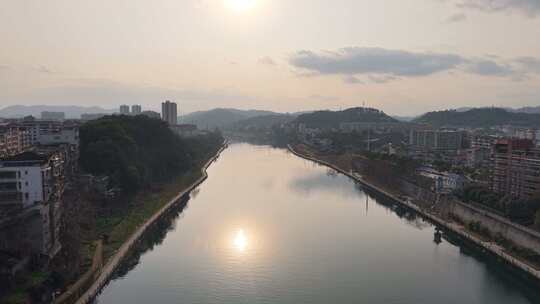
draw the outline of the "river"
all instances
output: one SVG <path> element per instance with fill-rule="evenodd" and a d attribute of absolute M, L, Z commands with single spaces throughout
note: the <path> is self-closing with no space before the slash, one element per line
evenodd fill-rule
<path fill-rule="evenodd" d="M 208 170 L 209 177 L 177 211 L 165 218 L 149 232 L 139 249 L 113 280 L 104 289 L 96 301 L 101 304 L 162 303 L 291 303 L 446 304 L 462 303 L 509 304 L 540 303 L 540 296 L 533 286 L 509 271 L 449 237 L 444 237 L 438 245 L 434 240 L 435 227 L 414 214 L 390 202 L 368 195 L 355 182 L 327 168 L 299 158 L 285 150 L 246 144 L 235 144 L 230 146 Z"/>

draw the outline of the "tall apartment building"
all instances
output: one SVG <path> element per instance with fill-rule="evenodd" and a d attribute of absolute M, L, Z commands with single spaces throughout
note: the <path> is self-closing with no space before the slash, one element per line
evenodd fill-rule
<path fill-rule="evenodd" d="M 131 108 L 131 114 L 134 115 L 140 115 L 142 112 L 142 107 L 139 105 L 132 105 Z"/>
<path fill-rule="evenodd" d="M 130 109 L 129 105 L 121 105 L 119 109 L 121 115 L 129 115 L 130 113 Z"/>
<path fill-rule="evenodd" d="M 177 104 L 173 102 L 171 102 L 167 100 L 166 102 L 162 103 L 162 120 L 166 121 L 169 125 L 173 125 L 171 126 L 177 125 Z"/>
<path fill-rule="evenodd" d="M 413 129 L 410 133 L 410 138 L 409 142 L 411 146 L 421 149 L 426 150 L 460 150 L 463 146 L 464 138 L 464 134 L 462 131 L 444 130 L 421 130 Z"/>
<path fill-rule="evenodd" d="M 532 140 L 528 139 L 502 139 L 495 142 L 494 153 L 492 185 L 492 190 L 501 194 L 508 194 L 515 198 L 528 198 L 540 192 L 540 148 L 535 148 Z"/>

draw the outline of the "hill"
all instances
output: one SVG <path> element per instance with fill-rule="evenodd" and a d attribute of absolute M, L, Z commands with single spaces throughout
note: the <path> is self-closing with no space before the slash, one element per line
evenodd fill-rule
<path fill-rule="evenodd" d="M 141 116 L 109 116 L 86 123 L 80 129 L 80 165 L 87 172 L 97 175 L 109 175 L 114 186 L 119 186 L 126 192 L 137 192 L 141 186 L 145 186 L 151 183 L 165 181 L 189 170 L 210 153 L 217 150 L 222 142 L 221 135 L 212 133 L 205 136 L 184 139 L 179 137 L 172 132 L 165 122 L 140 115 Z"/>
<path fill-rule="evenodd" d="M 17 105 L 6 107 L 0 110 L 0 117 L 9 118 L 18 118 L 30 115 L 39 118 L 42 112 L 46 111 L 53 112 L 64 112 L 67 118 L 79 119 L 82 114 L 96 114 L 101 113 L 106 114 L 110 114 L 114 113 L 114 110 L 110 110 L 99 107 L 68 106 L 60 106 L 42 105 L 28 106 Z"/>
<path fill-rule="evenodd" d="M 413 121 L 417 123 L 423 123 L 432 125 L 436 127 L 445 126 L 468 127 L 488 127 L 500 125 L 511 125 L 529 127 L 536 127 L 540 126 L 540 114 L 534 114 L 510 112 L 504 109 L 498 108 L 477 108 L 462 112 L 455 110 L 451 110 L 430 112 L 423 115 Z"/>
<path fill-rule="evenodd" d="M 300 124 L 305 124 L 309 127 L 328 128 L 339 127 L 340 123 L 351 122 L 371 122 L 375 123 L 392 122 L 397 122 L 399 121 L 387 115 L 383 112 L 375 109 L 357 107 L 359 108 L 352 108 L 341 111 L 319 111 L 301 115 L 293 122 Z"/>
<path fill-rule="evenodd" d="M 236 129 L 268 129 L 274 126 L 288 123 L 294 120 L 297 116 L 293 114 L 272 114 L 266 115 L 257 116 L 245 119 L 237 122 L 232 125 L 231 128 Z"/>
<path fill-rule="evenodd" d="M 244 110 L 219 108 L 205 111 L 194 112 L 180 117 L 180 122 L 183 123 L 195 124 L 201 129 L 205 129 L 224 128 L 242 120 L 243 120 L 258 116 L 271 115 L 278 114 L 270 111 L 252 110 Z"/>

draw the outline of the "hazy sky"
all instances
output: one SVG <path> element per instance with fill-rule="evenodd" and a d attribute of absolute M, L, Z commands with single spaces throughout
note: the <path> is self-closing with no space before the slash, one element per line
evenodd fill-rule
<path fill-rule="evenodd" d="M 540 106 L 540 0 L 190 0 L 0 0 L 0 107 L 17 104 L 60 104 L 97 105 L 112 109 L 123 103 L 140 103 L 146 108 L 158 109 L 161 100 L 170 99 L 179 102 L 181 113 L 217 107 L 255 108 L 282 111 L 343 108 L 367 104 L 393 114 L 409 115 L 435 109 L 444 109 L 467 105 Z"/>

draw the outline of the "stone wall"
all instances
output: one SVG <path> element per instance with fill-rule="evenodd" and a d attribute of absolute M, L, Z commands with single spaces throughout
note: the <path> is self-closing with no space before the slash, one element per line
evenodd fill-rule
<path fill-rule="evenodd" d="M 467 205 L 461 202 L 453 201 L 450 206 L 450 213 L 465 223 L 476 222 L 480 223 L 482 227 L 488 229 L 492 235 L 499 235 L 506 239 L 511 241 L 518 246 L 530 249 L 540 254 L 540 233 L 538 232 L 512 222 L 507 219 L 495 214 L 470 205 Z"/>

